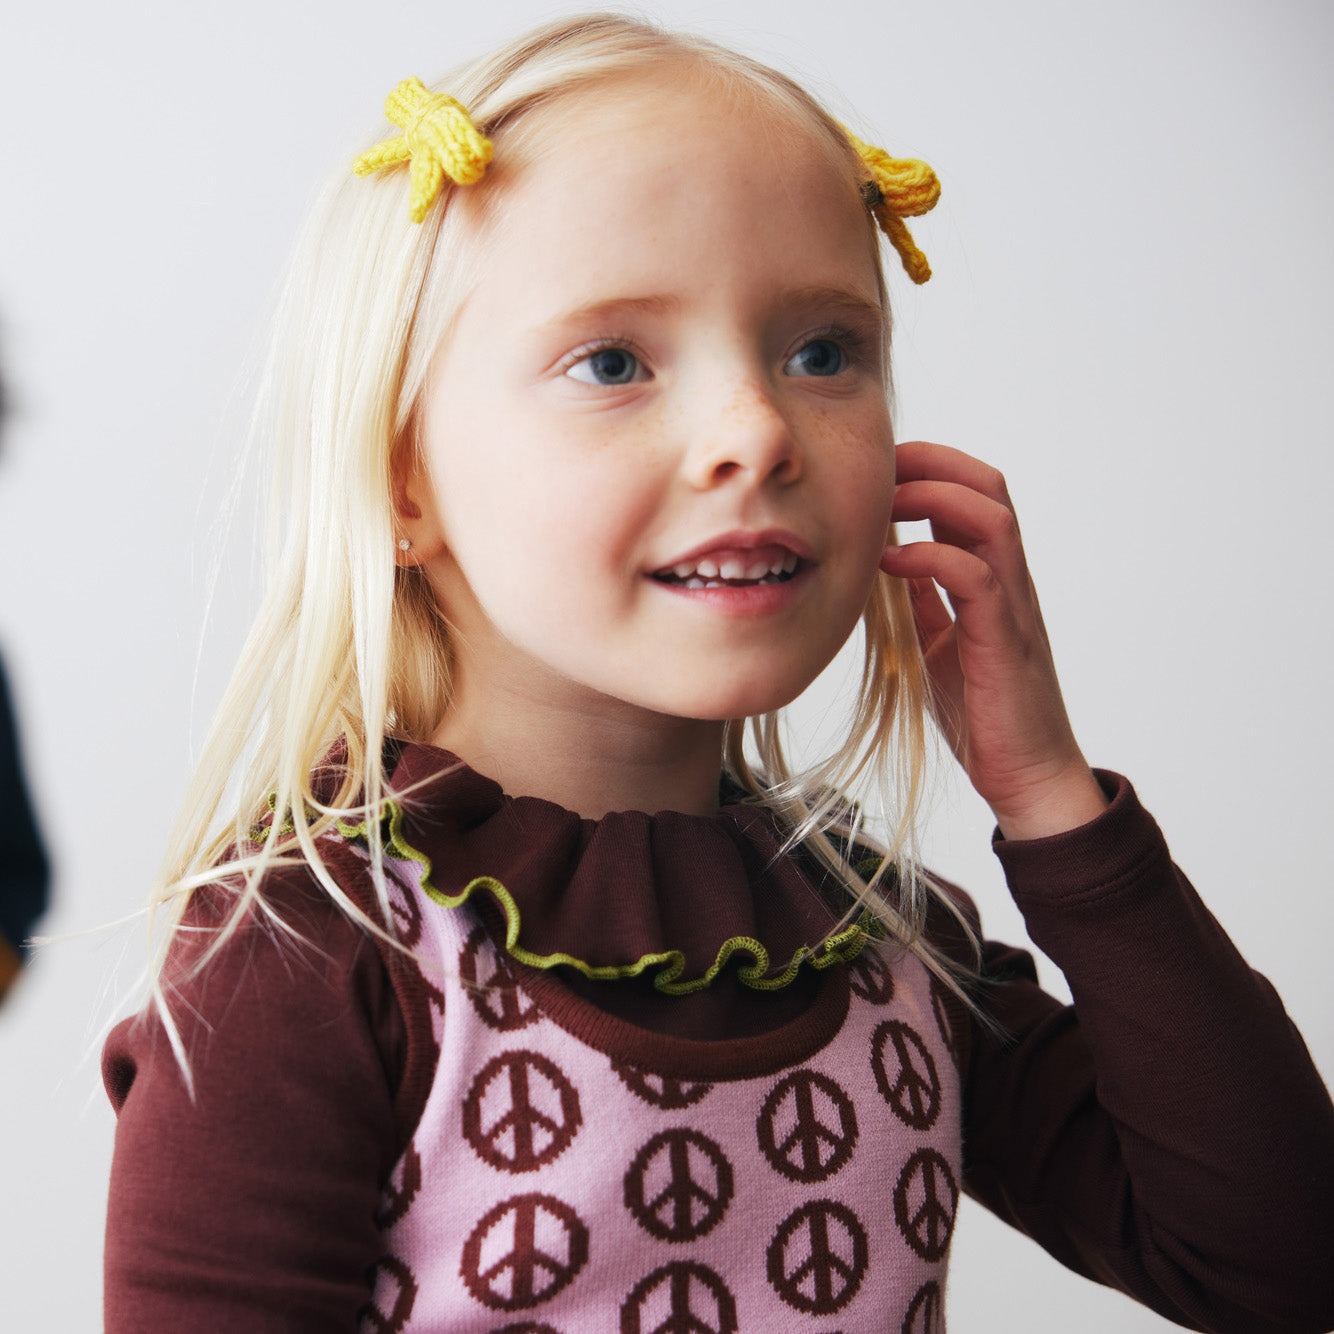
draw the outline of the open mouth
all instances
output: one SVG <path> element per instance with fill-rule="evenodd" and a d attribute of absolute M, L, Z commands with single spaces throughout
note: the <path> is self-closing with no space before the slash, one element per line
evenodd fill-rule
<path fill-rule="evenodd" d="M 731 587 L 745 587 L 789 582 L 805 563 L 795 553 L 784 548 L 771 548 L 739 554 L 717 554 L 685 562 L 654 572 L 652 576 L 658 582 L 690 590 Z"/>

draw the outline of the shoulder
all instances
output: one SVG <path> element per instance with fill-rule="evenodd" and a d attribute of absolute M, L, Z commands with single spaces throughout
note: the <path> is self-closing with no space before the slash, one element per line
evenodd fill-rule
<path fill-rule="evenodd" d="M 276 1290 L 285 1294 L 283 1311 L 355 1309 L 367 1298 L 362 1277 L 381 1244 L 373 1216 L 404 1137 L 402 1016 L 386 965 L 372 935 L 340 909 L 307 866 L 278 869 L 263 881 L 263 898 L 237 914 L 237 887 L 224 881 L 193 893 L 161 978 L 166 1015 L 152 1009 L 115 1027 L 104 1048 L 102 1073 L 117 1120 L 106 1238 L 108 1328 L 271 1328 L 257 1308 Z M 209 1324 L 203 1312 L 227 1312 L 228 1324 Z"/>
<path fill-rule="evenodd" d="M 354 1003 L 372 1013 L 384 968 L 366 930 L 339 909 L 307 866 L 283 866 L 264 876 L 259 897 L 241 907 L 241 886 L 227 879 L 194 890 L 173 936 L 160 978 L 161 997 L 180 1038 L 181 1054 L 191 1067 L 261 1046 L 276 1026 L 294 1034 L 316 1031 Z M 104 1051 L 104 1079 L 117 1109 L 141 1062 L 153 1060 L 160 1046 L 171 1041 L 167 1024 L 159 1014 L 149 1008 L 114 1029 Z"/>
<path fill-rule="evenodd" d="M 303 863 L 277 866 L 266 872 L 247 902 L 240 878 L 225 878 L 194 891 L 184 912 L 165 965 L 163 978 L 165 986 L 195 995 L 219 985 L 312 991 L 311 1004 L 325 991 L 342 989 L 359 970 L 374 973 L 378 952 L 368 928 L 337 903 L 311 867 Z M 362 912 L 370 912 L 375 904 L 368 888 L 346 873 L 338 845 L 331 842 L 320 847 L 339 887 Z"/>
<path fill-rule="evenodd" d="M 308 864 L 271 867 L 247 902 L 240 877 L 225 877 L 193 891 L 176 928 L 160 976 L 160 1001 L 114 1027 L 105 1045 L 102 1064 L 105 1087 L 118 1115 L 133 1092 L 143 1094 L 146 1081 L 179 1084 L 182 1092 L 227 1083 L 235 1072 L 245 1069 L 248 1083 L 258 1087 L 266 1070 L 277 1079 L 305 1063 L 318 1070 L 337 1060 L 339 1047 L 358 1046 L 376 1057 L 365 1069 L 379 1068 L 392 1098 L 403 1071 L 406 1044 L 399 992 L 414 968 L 403 952 L 383 941 L 336 902 Z M 341 890 L 374 921 L 374 898 L 367 875 L 331 841 L 321 848 Z"/>

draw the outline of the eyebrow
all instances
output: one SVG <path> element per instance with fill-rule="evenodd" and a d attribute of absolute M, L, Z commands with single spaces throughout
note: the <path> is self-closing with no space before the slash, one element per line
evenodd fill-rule
<path fill-rule="evenodd" d="M 855 315 L 861 315 L 878 323 L 883 321 L 885 312 L 879 301 L 870 299 L 858 292 L 843 287 L 815 285 L 791 289 L 783 294 L 783 303 L 787 305 L 836 307 Z"/>
<path fill-rule="evenodd" d="M 607 298 L 590 302 L 563 313 L 545 324 L 543 330 L 554 330 L 587 322 L 595 322 L 619 316 L 668 314 L 680 307 L 682 298 L 670 295 L 648 295 Z M 884 322 L 884 311 L 880 303 L 850 289 L 835 286 L 811 285 L 785 290 L 777 303 L 782 307 L 803 306 L 835 307 L 878 323 Z"/>
<path fill-rule="evenodd" d="M 546 322 L 542 327 L 543 332 L 552 331 L 587 322 L 595 322 L 616 316 L 633 314 L 648 315 L 666 314 L 680 306 L 680 298 L 664 295 L 638 297 L 620 297 L 596 300 L 567 311 Z"/>

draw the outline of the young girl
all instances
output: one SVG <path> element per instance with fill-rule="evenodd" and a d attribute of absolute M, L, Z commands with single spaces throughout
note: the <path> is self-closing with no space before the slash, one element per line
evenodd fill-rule
<path fill-rule="evenodd" d="M 269 426 L 290 507 L 280 564 L 189 797 L 160 900 L 171 908 L 155 1008 L 112 1034 L 103 1069 L 119 1118 L 107 1237 L 107 1329 L 620 1331 L 938 1330 L 957 1196 L 965 1189 L 1073 1268 L 1194 1329 L 1319 1330 L 1332 1324 L 1334 1110 L 1274 991 L 1247 967 L 1181 875 L 1126 780 L 1088 768 L 1068 724 L 1004 479 L 949 447 L 891 439 L 883 238 L 916 282 L 930 273 L 904 222 L 935 203 L 931 169 L 863 144 L 784 77 L 715 46 L 610 16 L 557 22 L 430 89 L 406 79 L 385 104 L 396 129 L 333 188 L 288 292 Z M 1067 972 L 1077 1009 L 1043 995 L 1026 954 L 980 941 L 970 900 L 917 868 L 911 835 L 928 701 L 970 779 L 997 816 L 996 849 L 1033 937 Z M 791 773 L 777 720 L 862 623 L 866 668 L 846 743 L 823 766 Z M 892 778 L 893 837 L 877 851 L 852 799 Z M 891 520 L 930 520 L 933 540 L 893 546 Z"/>

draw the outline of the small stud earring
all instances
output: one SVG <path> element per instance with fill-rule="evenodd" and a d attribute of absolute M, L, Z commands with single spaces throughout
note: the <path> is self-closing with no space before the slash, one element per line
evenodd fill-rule
<path fill-rule="evenodd" d="M 404 537 L 399 539 L 398 544 L 399 549 L 406 552 L 411 549 L 412 544 L 410 538 Z"/>

